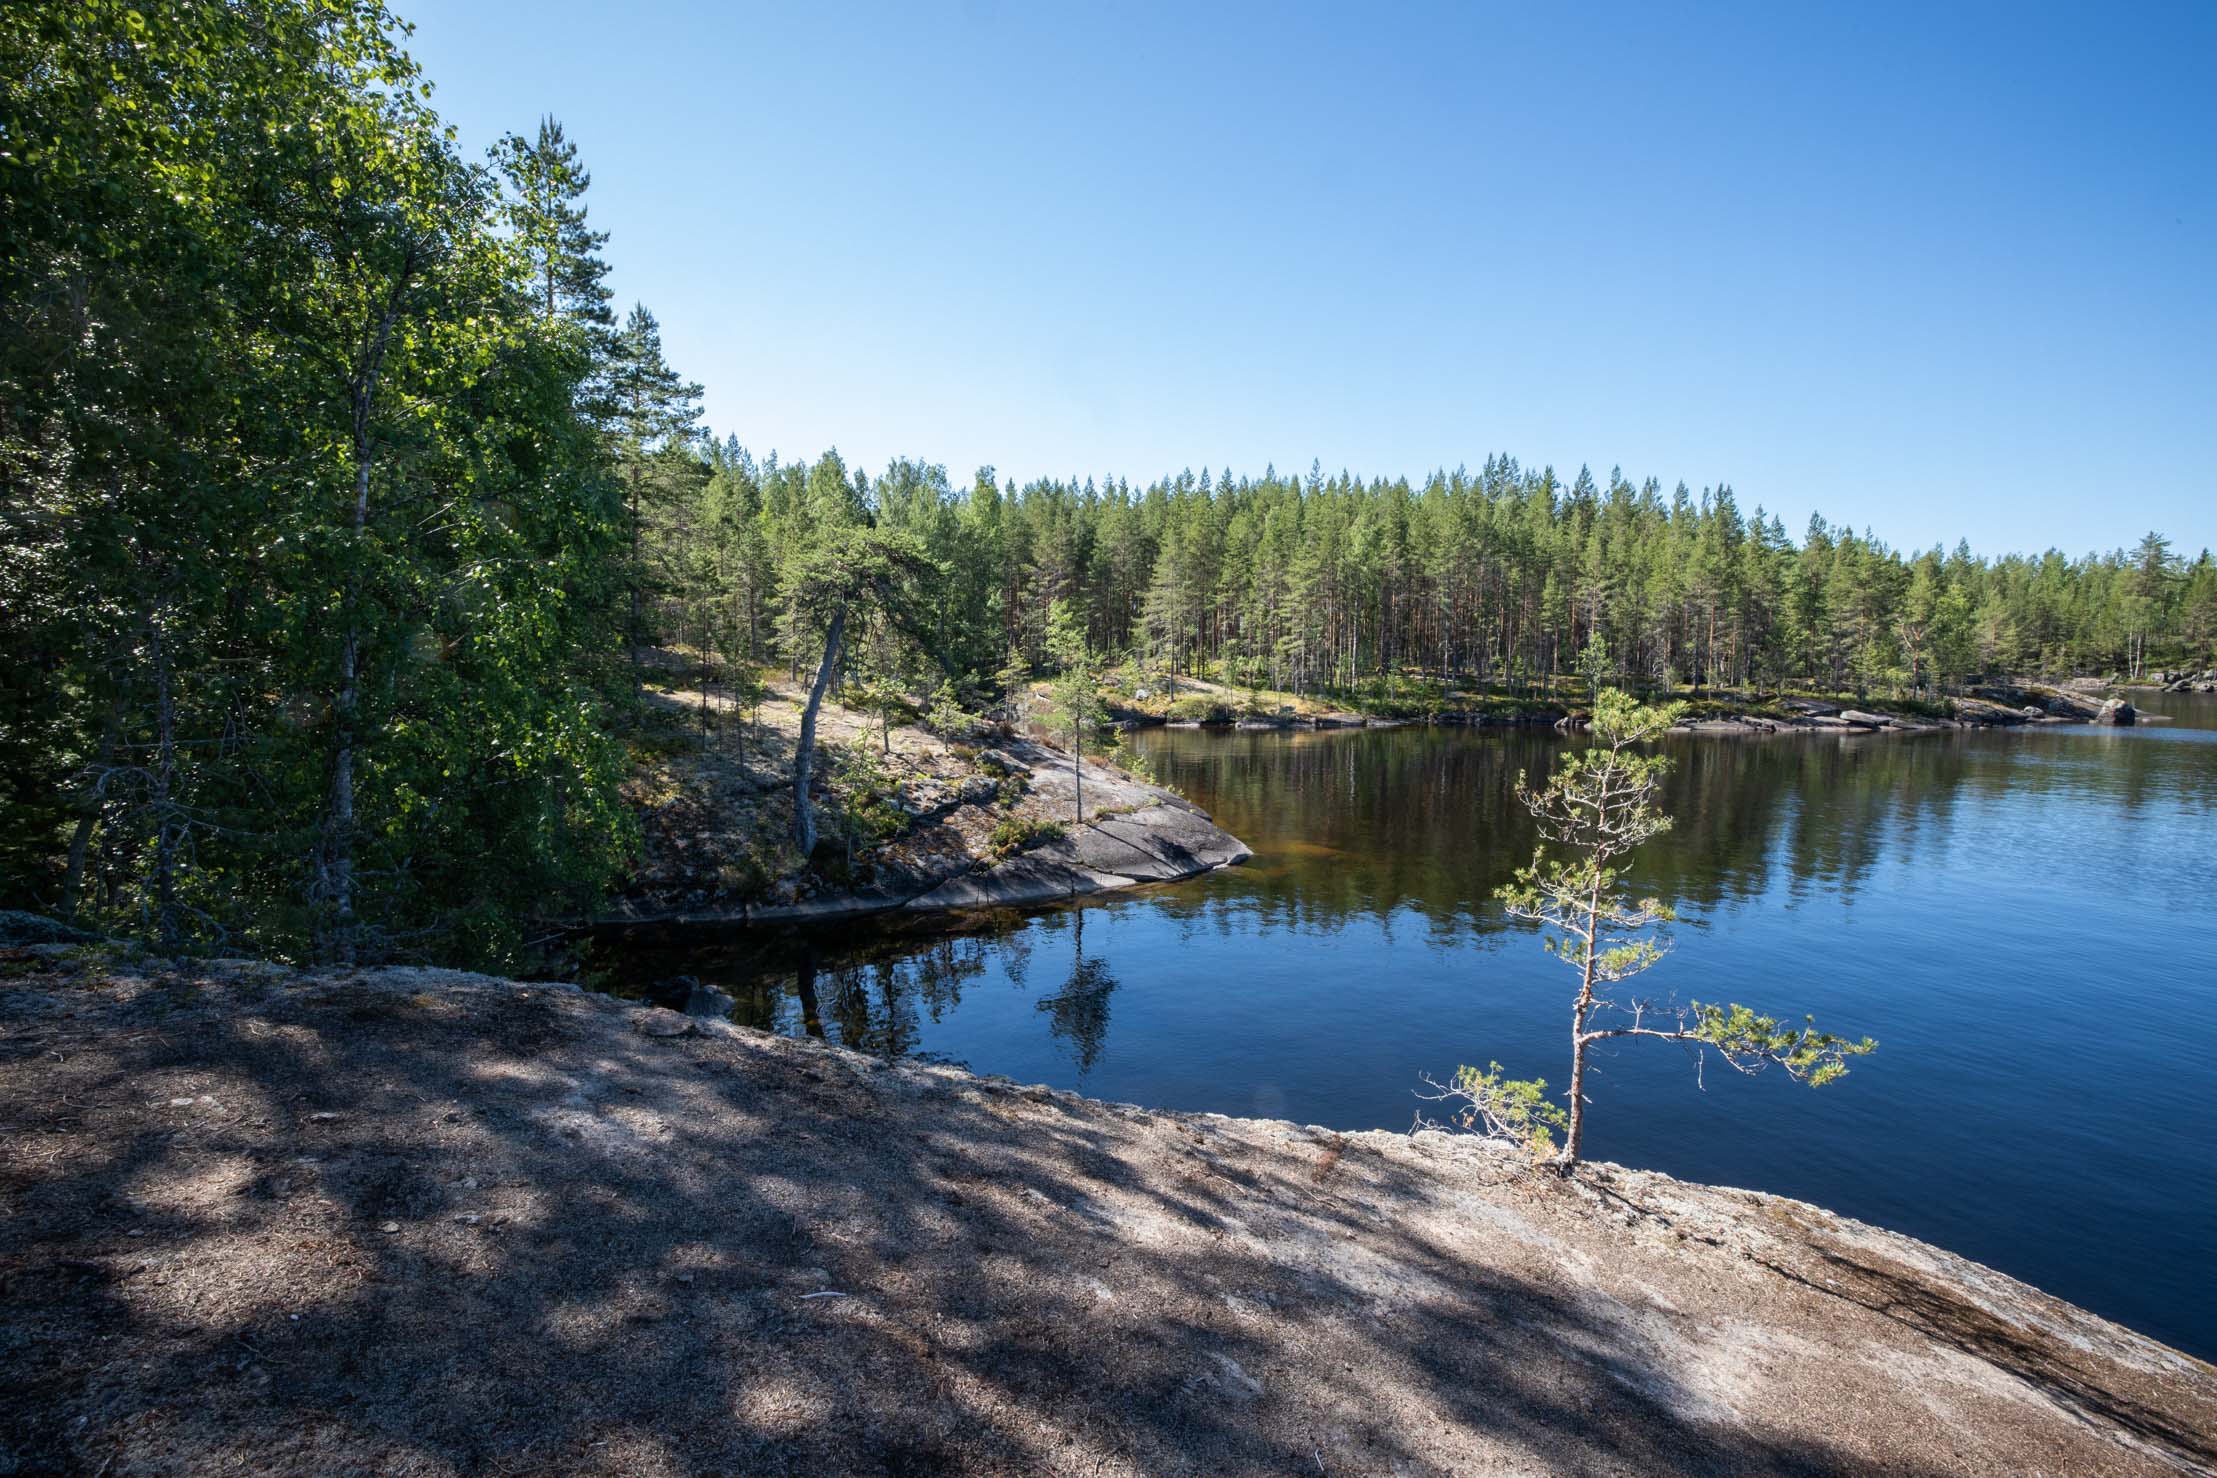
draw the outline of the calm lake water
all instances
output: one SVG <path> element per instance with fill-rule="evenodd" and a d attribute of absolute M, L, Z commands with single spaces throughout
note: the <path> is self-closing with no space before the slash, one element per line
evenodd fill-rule
<path fill-rule="evenodd" d="M 2209 1267 L 2217 1202 L 2217 980 L 2210 911 L 2217 894 L 2217 698 L 2162 695 L 2148 701 L 2175 721 L 2125 731 L 2074 727 L 1894 739 L 1682 740 L 1666 801 L 1678 825 L 1634 857 L 1640 886 L 1679 903 L 1673 953 L 1647 979 L 1653 994 L 1740 1002 L 1882 1043 L 1822 1091 L 1709 1066 L 1704 1089 L 1679 1048 L 1628 1043 L 1597 1058 L 1588 1150 L 1595 1157 L 1809 1200 L 1984 1261 L 2206 1358 L 2217 1357 L 2217 1288 Z M 1190 882 L 980 925 L 965 935 L 844 928 L 829 936 L 629 938 L 602 956 L 631 987 L 686 973 L 736 994 L 740 1021 L 884 1053 L 919 1053 L 1116 1100 L 1355 1128 L 1409 1128 L 1419 1074 L 1497 1060 L 1514 1074 L 1564 1081 L 1570 975 L 1489 900 L 1534 842 L 1511 788 L 1519 770 L 1545 771 L 1560 741 L 1538 734 L 1413 728 L 1362 732 L 1231 734 L 1159 730 L 1137 736 L 1163 776 L 1256 850 L 1254 862 Z"/>

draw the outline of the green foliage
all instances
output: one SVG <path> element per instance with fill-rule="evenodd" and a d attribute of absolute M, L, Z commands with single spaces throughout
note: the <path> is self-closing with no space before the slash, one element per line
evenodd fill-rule
<path fill-rule="evenodd" d="M 866 852 L 903 834 L 909 823 L 909 815 L 900 805 L 900 785 L 884 763 L 877 745 L 866 736 L 859 736 L 835 753 L 831 778 L 842 834 L 851 853 Z"/>
<path fill-rule="evenodd" d="M 1802 1027 L 1783 1027 L 1773 1018 L 1758 1015 L 1738 1003 L 1722 1007 L 1693 1002 L 1688 1031 L 1706 1045 L 1714 1048 L 1739 1070 L 1754 1072 L 1775 1064 L 1797 1080 L 1821 1087 L 1847 1073 L 1846 1058 L 1875 1052 L 1877 1043 L 1868 1037 L 1856 1041 L 1816 1030 L 1810 1017 Z"/>
<path fill-rule="evenodd" d="M 1067 835 L 1066 829 L 1060 822 L 1022 817 L 1005 817 L 994 826 L 987 839 L 987 850 L 994 859 L 1001 860 L 1051 841 L 1059 840 Z"/>
<path fill-rule="evenodd" d="M 1589 632 L 1586 644 L 1579 652 L 1576 665 L 1578 673 L 1585 681 L 1588 695 L 1600 694 L 1611 670 L 1611 659 L 1608 647 L 1599 629 L 1595 628 Z"/>
<path fill-rule="evenodd" d="M 1543 843 L 1533 862 L 1498 892 L 1509 915 L 1540 926 L 1545 950 L 1577 972 L 1579 984 L 1571 1006 L 1572 1072 L 1563 1119 L 1568 1134 L 1556 1162 L 1567 1173 L 1581 1158 L 1587 1101 L 1585 1078 L 1589 1048 L 1598 1041 L 1642 1036 L 1715 1052 L 1732 1068 L 1749 1074 L 1775 1064 L 1797 1081 L 1821 1087 L 1846 1073 L 1846 1058 L 1876 1050 L 1871 1040 L 1851 1041 L 1807 1026 L 1789 1029 L 1738 1004 L 1723 1008 L 1696 1003 L 1682 1010 L 1615 989 L 1659 964 L 1667 951 L 1654 929 L 1675 919 L 1674 909 L 1657 898 L 1635 898 L 1616 862 L 1671 824 L 1655 800 L 1669 757 L 1640 751 L 1667 732 L 1683 713 L 1684 704 L 1642 705 L 1617 689 L 1603 688 L 1595 694 L 1588 746 L 1563 753 L 1548 783 L 1535 791 L 1519 776 L 1518 794 L 1535 819 Z M 1538 1084 L 1502 1079 L 1497 1065 L 1486 1075 L 1465 1067 L 1453 1084 L 1425 1096 L 1457 1103 L 1459 1125 L 1531 1145 Z"/>
<path fill-rule="evenodd" d="M 881 749 L 890 750 L 890 728 L 897 723 L 905 724 L 916 716 L 916 711 L 899 681 L 883 673 L 871 673 L 841 692 L 840 703 L 853 710 L 879 719 Z"/>
<path fill-rule="evenodd" d="M 1507 456 L 1410 482 L 1323 471 L 1018 484 L 899 458 L 874 476 L 831 453 L 789 463 L 701 433 L 698 390 L 667 361 L 657 320 L 641 305 L 615 323 L 582 158 L 555 119 L 500 140 L 488 165 L 459 158 L 381 0 L 274 0 L 253 4 L 32 0 L 0 9 L 0 708 L 0 902 L 74 913 L 175 946 L 504 961 L 548 918 L 588 910 L 627 865 L 623 698 L 659 637 L 712 657 L 733 702 L 752 708 L 756 664 L 809 668 L 844 614 L 865 667 L 920 692 L 919 672 L 957 686 L 990 670 L 1020 723 L 1035 671 L 1058 682 L 1053 719 L 1081 746 L 1093 737 L 1102 653 L 1131 652 L 1128 692 L 1186 672 L 1410 718 L 1552 690 L 1557 673 L 1688 676 L 1696 685 L 1944 693 L 1980 672 L 2217 664 L 2217 563 L 2156 536 L 2085 558 L 1904 551 L 1817 518 L 1799 540 L 1731 492 L 1525 467 Z M 1230 706 L 1186 696 L 1171 716 L 1223 722 Z"/>
<path fill-rule="evenodd" d="M 1231 707 L 1221 699 L 1204 694 L 1187 694 L 1172 700 L 1166 708 L 1165 717 L 1172 722 L 1224 724 L 1233 722 L 1235 715 Z"/>
<path fill-rule="evenodd" d="M 1458 1068 L 1452 1085 L 1435 1085 L 1438 1091 L 1426 1097 L 1450 1103 L 1449 1120 L 1454 1127 L 1508 1141 L 1527 1150 L 1537 1161 L 1555 1153 L 1555 1136 L 1567 1127 L 1567 1111 L 1547 1098 L 1545 1079 L 1511 1080 L 1497 1061 L 1483 1071 L 1466 1065 Z"/>
<path fill-rule="evenodd" d="M 923 716 L 924 727 L 943 739 L 957 740 L 974 738 L 983 722 L 954 682 L 943 682 L 935 689 L 930 706 Z"/>
<path fill-rule="evenodd" d="M 1099 662 L 1087 637 L 1083 615 L 1067 601 L 1057 601 L 1050 607 L 1047 649 L 1058 670 L 1049 685 L 1049 706 L 1043 717 L 1072 735 L 1074 745 L 1082 745 L 1083 737 L 1104 722 L 1108 712 L 1100 696 Z"/>
<path fill-rule="evenodd" d="M 625 765 L 603 704 L 622 515 L 597 436 L 577 410 L 594 351 L 578 322 L 534 313 L 529 262 L 491 175 L 456 158 L 381 5 L 348 0 L 235 7 L 158 3 L 16 6 L 0 17 L 0 69 L 11 143 L 0 257 L 0 472 L 11 492 L 0 504 L 0 722 L 11 786 L 0 798 L 9 894 L 162 940 L 299 956 L 319 946 L 490 963 L 513 959 L 539 919 L 585 908 L 626 862 L 633 826 L 615 793 Z"/>
<path fill-rule="evenodd" d="M 1049 705 L 1043 717 L 1067 736 L 1074 760 L 1075 821 L 1085 823 L 1082 761 L 1087 739 L 1107 719 L 1107 708 L 1100 695 L 1099 664 L 1087 635 L 1084 618 L 1069 602 L 1057 601 L 1050 607 L 1047 646 L 1058 669 L 1049 686 Z"/>
<path fill-rule="evenodd" d="M 1020 727 L 1029 719 L 1032 700 L 1031 685 L 1034 673 L 1031 664 L 1019 649 L 1012 647 L 1007 654 L 1004 664 L 994 675 L 993 682 L 1002 695 L 1002 709 L 1009 723 Z"/>

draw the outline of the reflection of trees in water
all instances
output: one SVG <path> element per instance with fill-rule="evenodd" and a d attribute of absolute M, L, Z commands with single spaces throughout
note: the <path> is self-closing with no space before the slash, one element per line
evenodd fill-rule
<path fill-rule="evenodd" d="M 825 1038 L 820 1002 L 815 989 L 816 976 L 819 965 L 819 952 L 812 942 L 806 946 L 804 958 L 796 973 L 795 989 L 802 1013 L 801 1023 L 804 1032 L 819 1039 Z"/>
<path fill-rule="evenodd" d="M 1697 913 L 1784 889 L 1794 899 L 1832 890 L 1851 900 L 1882 863 L 1959 843 L 1969 813 L 2009 801 L 2008 844 L 2065 853 L 2084 836 L 2090 808 L 2191 832 L 2217 810 L 2217 745 L 2195 735 L 2074 732 L 1873 739 L 1683 740 L 1664 797 L 1676 825 L 1634 859 L 1637 882 Z M 1327 932 L 1364 918 L 1388 927 L 1399 910 L 1412 912 L 1437 943 L 1456 943 L 1503 927 L 1491 892 L 1531 855 L 1535 834 L 1513 791 L 1518 772 L 1545 773 L 1561 742 L 1538 734 L 1416 729 L 1345 734 L 1149 736 L 1170 777 L 1258 850 L 1256 863 L 1122 904 L 1172 922 L 1188 937 Z M 958 1006 L 964 986 L 993 969 L 1021 990 L 1036 954 L 1069 929 L 1070 968 L 1036 1004 L 1084 1074 L 1102 1059 L 1116 979 L 1106 959 L 1086 955 L 1083 908 L 1027 917 L 1005 915 L 958 935 L 849 928 L 836 935 L 734 936 L 707 943 L 698 933 L 620 948 L 603 968 L 619 984 L 687 973 L 734 994 L 736 1021 L 882 1053 L 914 1052 L 925 1028 Z M 2198 906 L 2217 865 L 2180 854 L 2160 886 Z M 2108 845 L 2139 846 L 2152 828 L 2098 828 Z"/>
<path fill-rule="evenodd" d="M 1412 730 L 1221 737 L 1177 734 L 1151 737 L 1168 775 L 1259 851 L 1258 862 L 1161 906 L 1198 927 L 1332 930 L 1359 916 L 1385 920 L 1401 908 L 1418 912 L 1441 940 L 1500 927 L 1491 892 L 1529 858 L 1536 838 L 1513 793 L 1518 771 L 1545 774 L 1562 741 L 1535 733 Z M 2198 743 L 2183 757 L 2167 736 L 2070 733 L 1938 734 L 1900 738 L 1689 739 L 1677 741 L 1665 799 L 1676 826 L 1633 861 L 1642 883 L 1697 910 L 1744 901 L 1782 884 L 1793 897 L 1826 888 L 1852 897 L 1888 855 L 1910 856 L 1951 833 L 1963 805 L 2031 795 L 2089 800 L 2132 814 L 2152 805 L 2207 810 L 2217 792 L 2217 745 Z"/>
<path fill-rule="evenodd" d="M 1257 845 L 1262 865 L 1236 872 L 1219 890 L 1166 904 L 1175 914 L 1225 906 L 1271 927 L 1333 929 L 1354 917 L 1385 917 L 1404 908 L 1426 917 L 1436 938 L 1499 927 L 1491 893 L 1531 856 L 1536 836 L 1513 791 L 1520 771 L 1546 773 L 1562 743 L 1533 733 L 1463 733 L 1447 728 L 1320 734 L 1207 749 L 1179 736 L 1171 769 L 1227 826 Z M 2012 738 L 1924 736 L 1889 740 L 1682 740 L 1664 798 L 1677 826 L 1633 861 L 1644 883 L 1697 910 L 1766 893 L 1776 878 L 1854 891 L 1891 846 L 1918 846 L 1929 829 L 1944 829 L 1965 787 L 2001 787 L 2003 764 L 1972 749 Z"/>
<path fill-rule="evenodd" d="M 871 958 L 844 960 L 819 970 L 816 977 L 840 1045 L 892 1057 L 916 1052 L 925 1017 L 935 1022 L 960 1003 L 962 987 L 987 969 L 989 941 L 966 937 L 947 937 L 911 943 L 905 955 L 874 952 Z"/>
<path fill-rule="evenodd" d="M 1039 943 L 1034 934 L 1050 934 L 1068 925 L 1071 934 L 1072 967 L 1056 991 L 1038 1001 L 1053 1035 L 1068 1042 L 1081 1073 L 1097 1063 L 1105 1046 L 1109 998 L 1119 984 L 1106 960 L 1084 953 L 1082 910 L 1034 917 L 1005 916 L 971 935 L 890 935 L 869 940 L 861 949 L 843 952 L 822 935 L 798 935 L 777 941 L 770 948 L 728 953 L 719 968 L 694 951 L 682 963 L 705 977 L 724 981 L 740 1002 L 732 1015 L 742 1024 L 833 1041 L 850 1048 L 884 1055 L 916 1054 L 926 1022 L 937 1022 L 960 1005 L 964 987 L 994 968 L 1020 989 Z M 642 972 L 668 965 L 668 959 L 635 951 Z"/>
<path fill-rule="evenodd" d="M 1085 908 L 1071 911 L 1072 967 L 1059 990 L 1036 1001 L 1037 1009 L 1048 1013 L 1050 1033 L 1069 1044 L 1081 1078 L 1096 1064 L 1105 1046 L 1109 1015 L 1109 999 L 1119 983 L 1104 959 L 1086 957 L 1083 946 Z"/>

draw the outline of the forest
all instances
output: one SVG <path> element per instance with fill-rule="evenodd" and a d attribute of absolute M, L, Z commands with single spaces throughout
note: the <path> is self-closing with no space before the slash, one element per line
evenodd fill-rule
<path fill-rule="evenodd" d="M 1058 662 L 1049 615 L 1075 612 L 1094 653 L 1130 668 L 1358 702 L 1427 690 L 1527 694 L 1606 680 L 1639 686 L 1939 695 L 1986 672 L 2141 674 L 2217 654 L 2217 565 L 2152 533 L 2106 554 L 1897 549 L 1849 523 L 1813 518 L 1799 534 L 1731 489 L 1528 466 L 1503 453 L 1414 480 L 1271 468 L 1015 481 L 902 458 L 873 473 L 830 452 L 791 461 L 711 434 L 647 307 L 616 311 L 582 155 L 550 116 L 471 158 L 435 112 L 399 20 L 376 0 L 276 0 L 251 6 L 89 0 L 7 7 L 0 26 L 0 900 L 184 948 L 327 960 L 509 961 L 621 884 L 636 836 L 619 788 L 644 729 L 649 648 L 686 651 L 737 696 L 766 664 L 808 673 L 840 632 L 839 678 L 889 703 L 977 710 Z"/>

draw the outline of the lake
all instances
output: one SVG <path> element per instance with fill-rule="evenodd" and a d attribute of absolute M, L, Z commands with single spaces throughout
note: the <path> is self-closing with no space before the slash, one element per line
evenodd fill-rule
<path fill-rule="evenodd" d="M 1808 1200 L 1978 1259 L 2205 1358 L 2217 1358 L 2217 1297 L 2208 1266 L 2217 1196 L 2217 966 L 2209 931 L 2217 884 L 2217 698 L 2158 694 L 2145 701 L 2175 721 L 2125 730 L 2067 727 L 1895 737 L 1676 740 L 1666 803 L 1678 824 L 1632 859 L 1638 885 L 1679 904 L 1672 954 L 1642 983 L 1654 996 L 1732 1001 L 1882 1044 L 1824 1090 L 1693 1063 L 1668 1043 L 1603 1044 L 1593 1064 L 1590 1156 Z M 1565 1080 L 1571 975 L 1490 900 L 1532 850 L 1533 834 L 1511 791 L 1519 770 L 1545 771 L 1561 741 L 1526 731 L 1408 728 L 1290 733 L 1144 732 L 1134 738 L 1160 775 L 1256 850 L 1252 863 L 1195 880 L 1026 915 L 891 932 L 852 924 L 816 935 L 634 934 L 602 953 L 601 980 L 632 988 L 685 973 L 735 994 L 739 1021 L 881 1053 L 915 1053 L 1124 1102 L 1367 1129 L 1408 1129 L 1420 1075 L 1498 1060 L 1512 1075 Z"/>

